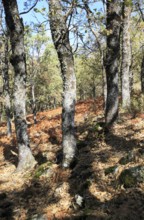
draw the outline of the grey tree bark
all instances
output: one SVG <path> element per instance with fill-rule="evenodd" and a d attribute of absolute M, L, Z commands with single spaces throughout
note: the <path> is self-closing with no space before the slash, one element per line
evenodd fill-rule
<path fill-rule="evenodd" d="M 17 170 L 18 171 L 29 169 L 34 167 L 36 163 L 29 146 L 29 139 L 27 131 L 26 114 L 26 64 L 25 60 L 24 41 L 24 29 L 22 21 L 19 16 L 18 8 L 16 0 L 2 0 L 6 17 L 6 22 L 10 35 L 10 39 L 12 51 L 11 62 L 14 68 L 15 73 L 14 88 L 14 113 L 15 125 L 17 140 L 19 155 L 19 160 Z"/>
<path fill-rule="evenodd" d="M 141 68 L 141 90 L 143 94 L 144 92 L 144 55 L 143 53 Z M 144 54 L 144 49 L 143 48 L 143 52 Z"/>
<path fill-rule="evenodd" d="M 36 110 L 36 105 L 35 92 L 35 87 L 34 82 L 31 86 L 32 99 L 32 103 L 33 113 L 34 124 L 37 124 L 37 120 L 36 115 L 37 111 Z"/>
<path fill-rule="evenodd" d="M 37 124 L 37 108 L 36 104 L 35 89 L 35 80 L 37 72 L 37 70 L 34 65 L 34 59 L 33 61 L 34 56 L 34 52 L 33 50 L 33 55 L 32 59 L 31 70 L 30 69 L 31 73 L 30 75 L 31 75 L 29 82 L 30 80 L 31 91 L 31 95 L 32 99 L 31 101 L 32 105 L 32 109 L 34 124 Z"/>
<path fill-rule="evenodd" d="M 10 136 L 11 136 L 12 132 L 11 123 L 11 101 L 9 85 L 9 61 L 8 56 L 9 58 L 8 45 L 8 36 L 6 33 L 6 36 L 4 38 L 4 55 L 2 63 L 2 68 L 3 84 L 3 88 L 4 98 L 5 108 L 7 120 L 7 135 Z"/>
<path fill-rule="evenodd" d="M 2 17 L 3 11 L 3 7 L 1 2 L 0 4 L 0 36 L 1 34 L 0 43 L 1 50 L 0 57 L 1 69 L 3 80 L 3 89 L 4 101 L 5 109 L 7 120 L 7 135 L 10 136 L 11 136 L 12 132 L 11 125 L 11 102 L 10 98 L 9 81 L 9 61 L 8 56 L 9 58 L 8 49 L 8 42 L 9 40 L 7 31 L 6 31 L 5 35 L 2 27 L 3 19 L 3 15 Z"/>
<path fill-rule="evenodd" d="M 120 1 L 116 0 L 107 0 L 107 42 L 106 57 L 105 64 L 107 83 L 107 98 L 106 103 L 105 118 L 106 126 L 112 125 L 115 120 L 117 119 L 118 113 L 118 71 L 119 61 L 120 41 L 120 30 L 121 16 L 121 12 Z"/>
<path fill-rule="evenodd" d="M 131 7 L 131 1 L 127 0 L 125 0 L 123 3 L 123 22 L 122 39 L 122 67 L 121 71 L 122 77 L 122 106 L 125 110 L 126 109 L 130 108 L 130 104 L 131 100 L 130 95 L 130 73 L 131 57 L 131 53 L 130 36 L 130 25 Z"/>
<path fill-rule="evenodd" d="M 50 24 L 51 32 L 53 40 L 58 56 L 59 62 L 60 62 L 63 84 L 63 91 L 62 114 L 62 135 L 63 157 L 63 164 L 62 164 L 65 168 L 69 167 L 75 157 L 76 149 L 75 127 L 74 122 L 75 109 L 76 95 L 76 80 L 74 68 L 74 60 L 71 45 L 70 47 L 69 35 L 69 31 L 67 25 L 67 18 L 68 14 L 72 12 L 72 8 L 68 11 L 67 15 L 62 11 L 62 7 L 60 1 L 58 0 L 49 0 L 50 20 Z"/>
<path fill-rule="evenodd" d="M 144 44 L 142 50 L 143 55 L 142 56 L 141 71 L 141 92 L 144 93 Z M 144 14 L 139 1 L 136 3 L 136 4 L 141 15 L 142 20 L 144 23 Z"/>

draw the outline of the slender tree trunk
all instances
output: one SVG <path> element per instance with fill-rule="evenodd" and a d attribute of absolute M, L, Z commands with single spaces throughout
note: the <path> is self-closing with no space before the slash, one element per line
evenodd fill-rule
<path fill-rule="evenodd" d="M 106 70 L 107 86 L 107 98 L 106 103 L 105 118 L 106 124 L 107 126 L 113 124 L 113 123 L 116 119 L 118 115 L 118 69 L 119 61 L 120 41 L 120 20 L 121 22 L 120 15 L 121 10 L 120 6 L 120 2 L 117 0 L 108 0 L 107 3 L 107 44 L 106 59 L 105 66 Z"/>
<path fill-rule="evenodd" d="M 69 40 L 69 32 L 66 24 L 66 20 L 64 15 L 63 14 L 61 6 L 59 0 L 49 0 L 50 18 L 50 26 L 53 40 L 58 56 L 61 67 L 62 76 L 63 82 L 63 93 L 62 114 L 62 135 L 63 157 L 63 167 L 69 167 L 74 158 L 76 150 L 75 128 L 74 125 L 75 104 L 76 100 L 76 79 L 74 69 L 74 61 L 72 51 Z"/>
<path fill-rule="evenodd" d="M 34 82 L 35 81 L 31 80 L 31 89 L 32 103 L 32 108 L 33 116 L 34 124 L 37 124 L 37 120 L 36 116 L 37 112 L 36 104 L 35 91 L 35 87 Z M 33 77 L 35 77 L 34 74 Z"/>
<path fill-rule="evenodd" d="M 141 90 L 143 94 L 144 92 L 144 45 L 142 49 L 143 54 L 142 58 L 141 71 Z M 144 23 L 144 14 L 141 8 L 140 7 L 139 3 L 138 2 L 138 7 L 141 14 L 141 16 Z"/>
<path fill-rule="evenodd" d="M 7 32 L 3 38 L 2 34 L 3 36 L 2 21 L 2 14 L 3 10 L 2 3 L 0 3 L 0 31 L 1 37 L 0 41 L 1 49 L 0 59 L 1 63 L 1 69 L 3 80 L 3 86 L 4 102 L 6 114 L 7 120 L 7 135 L 10 136 L 11 136 L 12 131 L 11 128 L 11 103 L 10 99 L 9 84 L 9 72 L 8 74 L 9 68 L 9 63 L 8 56 L 9 58 L 8 49 L 8 34 Z M 3 47 L 1 46 L 4 45 Z"/>
<path fill-rule="evenodd" d="M 4 98 L 6 115 L 7 119 L 7 135 L 10 136 L 11 136 L 12 132 L 11 125 L 11 102 L 10 98 L 9 83 L 9 63 L 8 56 L 9 58 L 8 48 L 8 35 L 6 35 L 4 41 L 5 39 L 4 46 L 4 54 L 2 66 L 3 83 Z"/>
<path fill-rule="evenodd" d="M 103 106 L 104 112 L 106 110 L 106 106 L 107 94 L 107 88 L 106 75 L 104 63 L 104 53 L 102 50 L 101 55 L 101 60 L 102 74 L 102 84 L 103 98 Z"/>
<path fill-rule="evenodd" d="M 141 90 L 143 94 L 144 92 L 144 44 L 142 50 L 143 54 L 142 57 L 141 72 Z M 139 11 L 141 15 L 142 20 L 144 23 L 144 14 L 142 8 L 141 9 L 140 4 L 141 3 L 137 2 L 137 6 Z"/>
<path fill-rule="evenodd" d="M 36 163 L 30 149 L 29 144 L 29 140 L 27 132 L 26 113 L 26 64 L 25 60 L 24 41 L 24 29 L 22 21 L 19 16 L 18 8 L 16 0 L 3 0 L 3 4 L 5 12 L 7 26 L 10 34 L 10 38 L 12 50 L 12 53 L 11 62 L 14 68 L 15 73 L 14 90 L 14 110 L 15 124 L 17 140 L 18 147 L 19 153 L 19 161 L 17 170 L 19 171 L 32 168 L 35 164 Z"/>
<path fill-rule="evenodd" d="M 89 25 L 89 29 L 90 28 L 92 32 L 95 37 L 96 41 L 98 45 L 99 50 L 101 58 L 102 73 L 103 81 L 102 85 L 103 97 L 104 105 L 103 103 L 104 109 L 104 110 L 106 109 L 106 105 L 107 93 L 107 86 L 106 77 L 104 63 L 104 51 L 103 51 L 101 42 L 99 40 L 97 33 L 93 28 L 93 19 L 94 19 L 96 23 L 97 21 L 94 17 L 94 15 L 90 8 L 87 0 L 83 0 L 84 5 L 87 15 Z"/>
<path fill-rule="evenodd" d="M 123 23 L 122 40 L 122 76 L 122 106 L 124 109 L 129 108 L 130 108 L 130 72 L 131 58 L 131 54 L 130 37 L 130 29 L 129 31 L 130 26 L 131 4 L 130 6 L 131 2 L 129 0 L 125 0 L 123 3 Z"/>
<path fill-rule="evenodd" d="M 143 54 L 141 68 L 141 90 L 143 94 L 144 92 L 144 54 Z"/>
<path fill-rule="evenodd" d="M 34 124 L 37 124 L 36 113 L 37 113 L 36 109 L 36 105 L 35 94 L 35 87 L 34 83 L 32 83 L 31 88 L 32 98 L 32 102 L 33 114 Z"/>
<path fill-rule="evenodd" d="M 36 75 L 38 72 L 39 67 L 38 69 L 35 68 L 34 61 L 34 51 L 33 49 L 32 56 L 32 62 L 31 77 L 30 81 L 31 85 L 31 89 L 32 103 L 32 108 L 33 116 L 34 124 L 37 124 L 37 108 L 36 104 L 35 91 L 35 81 Z M 38 60 L 38 65 L 39 63 L 39 58 Z"/>
<path fill-rule="evenodd" d="M 130 85 L 130 96 L 132 96 L 134 88 L 133 87 L 134 83 L 133 80 L 134 76 L 133 71 L 133 62 L 132 49 L 132 44 L 130 41 L 130 49 L 131 57 L 131 61 L 129 69 Z"/>

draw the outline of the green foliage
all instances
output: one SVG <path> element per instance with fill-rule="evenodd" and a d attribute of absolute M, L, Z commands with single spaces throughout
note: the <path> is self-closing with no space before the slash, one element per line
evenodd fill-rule
<path fill-rule="evenodd" d="M 27 58 L 28 80 L 28 95 L 27 97 L 28 109 L 30 112 L 32 101 L 31 86 L 34 85 L 35 90 L 34 88 L 36 103 L 37 111 L 41 111 L 42 110 L 56 107 L 56 106 L 61 104 L 62 84 L 62 80 L 61 80 L 59 64 L 56 52 L 53 45 L 47 36 L 43 28 L 41 28 L 42 33 L 32 34 L 29 30 L 26 34 L 25 40 L 26 42 L 27 48 L 26 46 Z"/>
<path fill-rule="evenodd" d="M 134 94 L 131 99 L 131 111 L 133 114 L 140 113 L 144 112 L 144 94 L 141 94 L 137 93 L 139 94 Z"/>
<path fill-rule="evenodd" d="M 89 98 L 95 98 L 101 95 L 102 93 L 102 74 L 101 69 L 100 58 L 99 53 L 92 53 L 92 54 L 88 56 L 84 55 L 80 55 L 75 58 L 75 65 L 77 81 L 77 95 L 78 99 L 82 99 L 83 100 Z"/>
<path fill-rule="evenodd" d="M 140 84 L 141 78 L 140 80 L 141 64 L 143 55 L 143 51 L 142 48 L 144 43 L 143 38 L 144 40 L 144 34 L 143 30 L 144 26 L 144 22 L 140 21 L 138 23 L 139 17 L 137 16 L 133 16 L 131 19 L 130 33 L 131 37 L 131 52 L 132 57 L 131 70 L 133 74 L 133 89 L 136 91 L 141 90 L 141 86 Z"/>
<path fill-rule="evenodd" d="M 124 1 L 126 6 L 128 7 L 132 7 L 133 5 L 133 4 L 132 0 L 126 0 Z"/>

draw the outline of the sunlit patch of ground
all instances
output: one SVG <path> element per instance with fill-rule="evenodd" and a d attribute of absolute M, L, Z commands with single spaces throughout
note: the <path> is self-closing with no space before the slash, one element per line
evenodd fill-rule
<path fill-rule="evenodd" d="M 144 165 L 144 119 L 143 114 L 139 114 L 136 118 L 132 118 L 130 114 L 126 114 L 120 115 L 118 122 L 106 133 L 98 128 L 98 124 L 103 121 L 102 102 L 102 98 L 95 100 L 88 100 L 77 104 L 76 109 L 76 125 L 78 154 L 76 158 L 76 162 L 70 170 L 63 170 L 60 165 L 62 155 L 61 142 L 62 137 L 61 130 L 61 108 L 53 110 L 37 113 L 37 119 L 38 123 L 34 126 L 32 114 L 27 117 L 28 125 L 28 129 L 32 151 L 38 163 L 37 167 L 30 173 L 23 175 L 15 173 L 18 156 L 18 151 L 16 145 L 16 138 L 14 132 L 14 124 L 13 127 L 13 134 L 11 138 L 6 137 L 6 127 L 4 123 L 0 128 L 0 219 L 5 219 L 24 220 L 31 219 L 36 220 L 45 219 L 52 220 L 57 219 L 61 220 L 80 219 L 93 220 L 91 219 L 127 220 L 125 219 L 136 220 L 143 219 L 144 213 L 144 186 L 142 182 L 132 188 L 125 189 L 119 182 L 119 176 L 124 169 L 135 166 Z M 132 160 L 123 165 L 119 162 L 122 157 L 126 156 L 131 151 L 134 155 Z M 81 205 L 77 205 L 76 199 L 79 195 L 83 200 Z M 113 172 L 105 173 L 109 167 L 116 167 Z"/>

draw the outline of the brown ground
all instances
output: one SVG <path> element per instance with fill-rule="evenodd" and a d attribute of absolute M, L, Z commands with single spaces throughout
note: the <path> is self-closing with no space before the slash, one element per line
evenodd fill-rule
<path fill-rule="evenodd" d="M 70 170 L 63 170 L 60 165 L 62 157 L 61 140 L 61 109 L 38 113 L 37 117 L 38 121 L 37 125 L 33 125 L 32 115 L 29 115 L 27 119 L 29 123 L 29 132 L 32 150 L 38 163 L 37 167 L 31 174 L 27 173 L 23 176 L 14 172 L 16 168 L 17 160 L 17 156 L 16 139 L 14 133 L 11 138 L 7 138 L 6 133 L 6 127 L 3 123 L 0 128 L 0 219 L 17 220 L 63 220 L 69 220 L 73 219 L 86 220 L 100 219 L 107 220 L 140 220 L 144 219 L 144 184 L 137 184 L 135 187 L 126 189 L 119 182 L 119 176 L 123 169 L 144 164 L 144 159 L 139 152 L 143 151 L 144 145 L 144 114 L 139 114 L 133 120 L 130 114 L 121 114 L 118 121 L 109 132 L 99 131 L 98 126 L 103 120 L 102 103 L 101 98 L 94 101 L 90 100 L 83 102 L 77 104 L 76 111 L 76 121 L 78 152 L 76 160 Z M 136 154 L 133 160 L 124 165 L 119 164 L 119 160 L 130 152 Z M 117 171 L 106 175 L 105 171 L 107 167 L 118 165 Z M 83 197 L 84 202 L 81 207 L 76 204 L 75 197 L 77 194 Z"/>

